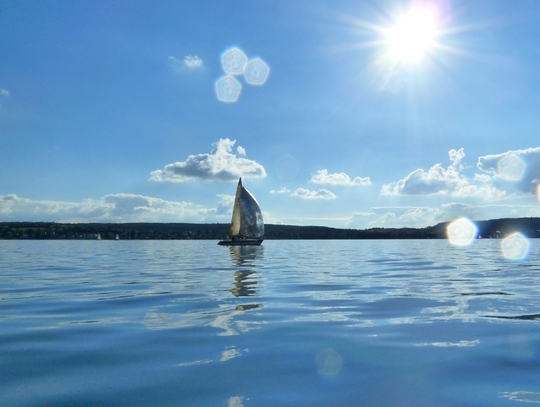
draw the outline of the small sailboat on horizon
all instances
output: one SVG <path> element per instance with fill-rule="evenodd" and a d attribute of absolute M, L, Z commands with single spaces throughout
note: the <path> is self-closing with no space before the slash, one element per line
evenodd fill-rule
<path fill-rule="evenodd" d="M 256 200 L 253 196 L 242 184 L 242 179 L 240 178 L 237 187 L 230 229 L 229 236 L 223 240 L 219 241 L 217 245 L 260 245 L 264 239 L 264 224 L 261 210 Z"/>

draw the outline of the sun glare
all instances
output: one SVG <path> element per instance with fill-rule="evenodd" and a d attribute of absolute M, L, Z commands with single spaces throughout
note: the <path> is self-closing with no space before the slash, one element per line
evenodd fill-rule
<path fill-rule="evenodd" d="M 396 25 L 386 31 L 386 38 L 389 48 L 390 56 L 401 61 L 417 61 L 425 55 L 435 44 L 435 40 L 437 33 L 437 28 L 436 19 L 433 11 L 428 8 L 418 7 L 410 10 L 407 14 L 397 21 Z"/>

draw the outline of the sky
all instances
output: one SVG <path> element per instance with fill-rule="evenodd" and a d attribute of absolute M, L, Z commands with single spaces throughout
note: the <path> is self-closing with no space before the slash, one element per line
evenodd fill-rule
<path fill-rule="evenodd" d="M 0 4 L 0 221 L 229 223 L 238 177 L 259 202 L 266 224 L 314 225 L 360 229 L 376 227 L 425 227 L 463 217 L 473 220 L 540 216 L 540 46 L 540 2 L 533 0 L 420 1 L 224 0 L 220 2 L 127 0 L 3 0 Z"/>

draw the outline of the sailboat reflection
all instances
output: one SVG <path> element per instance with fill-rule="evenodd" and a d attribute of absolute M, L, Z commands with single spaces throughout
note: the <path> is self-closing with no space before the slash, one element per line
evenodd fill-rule
<path fill-rule="evenodd" d="M 237 270 L 235 273 L 234 286 L 230 291 L 236 297 L 252 296 L 256 294 L 257 278 L 256 280 L 257 273 L 252 267 L 256 266 L 257 261 L 262 258 L 264 251 L 264 246 L 231 246 L 229 247 L 232 259 L 235 265 L 240 267 L 244 266 L 249 268 Z M 236 310 L 241 311 L 245 311 L 261 307 L 261 304 L 241 304 L 236 307 Z"/>
<path fill-rule="evenodd" d="M 257 261 L 263 258 L 264 252 L 264 246 L 229 246 L 231 257 L 234 262 L 236 266 L 251 265 L 256 265 Z"/>
<path fill-rule="evenodd" d="M 256 287 L 257 281 L 253 278 L 255 278 L 255 271 L 249 270 L 239 270 L 235 272 L 235 277 L 234 288 L 230 290 L 234 296 L 238 297 L 247 296 L 251 296 L 255 295 L 256 291 Z"/>

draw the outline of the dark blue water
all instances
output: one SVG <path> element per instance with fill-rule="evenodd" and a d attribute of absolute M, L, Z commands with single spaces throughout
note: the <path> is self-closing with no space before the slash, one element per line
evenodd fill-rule
<path fill-rule="evenodd" d="M 498 240 L 480 240 L 470 247 L 453 247 L 443 240 L 394 241 L 265 241 L 262 247 L 240 248 L 219 247 L 212 241 L 0 241 L 0 406 L 224 406 L 228 407 L 293 406 L 515 406 L 525 403 L 540 403 L 540 257 L 534 243 L 528 259 L 518 262 L 503 258 Z"/>

